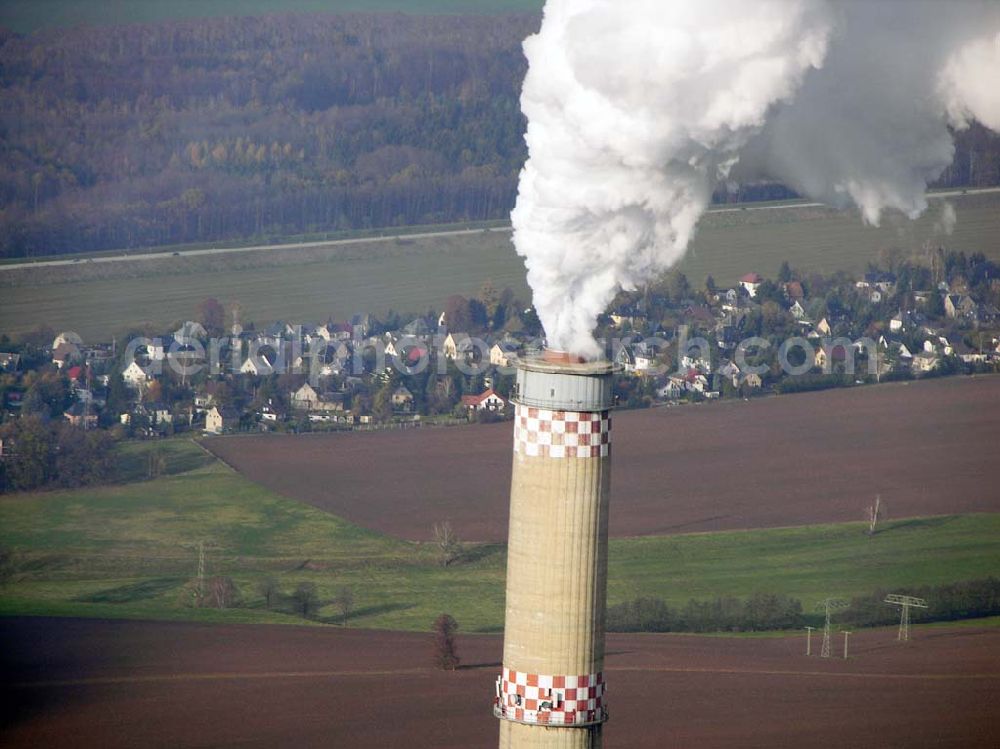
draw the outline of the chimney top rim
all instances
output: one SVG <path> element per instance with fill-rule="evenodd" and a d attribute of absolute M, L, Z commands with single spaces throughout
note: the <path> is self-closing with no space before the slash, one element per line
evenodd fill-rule
<path fill-rule="evenodd" d="M 621 366 L 617 365 L 606 359 L 589 360 L 561 351 L 545 349 L 541 355 L 535 354 L 522 357 L 515 357 L 513 363 L 516 368 L 533 371 L 583 376 L 595 376 L 608 375 L 622 370 Z"/>

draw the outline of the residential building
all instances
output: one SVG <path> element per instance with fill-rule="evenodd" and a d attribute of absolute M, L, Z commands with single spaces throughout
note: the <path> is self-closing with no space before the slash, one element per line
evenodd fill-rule
<path fill-rule="evenodd" d="M 912 367 L 915 372 L 920 373 L 926 373 L 935 369 L 938 365 L 940 360 L 936 354 L 926 351 L 922 351 L 912 358 Z"/>
<path fill-rule="evenodd" d="M 292 408 L 298 410 L 310 410 L 316 406 L 319 402 L 319 396 L 315 389 L 307 382 L 302 385 L 299 389 L 292 393 L 290 399 Z"/>
<path fill-rule="evenodd" d="M 60 370 L 69 364 L 79 361 L 82 359 L 78 346 L 70 342 L 63 342 L 53 350 L 52 361 Z"/>
<path fill-rule="evenodd" d="M 149 381 L 149 376 L 143 368 L 136 361 L 132 361 L 122 372 L 122 377 L 126 385 L 133 389 L 140 389 Z"/>
<path fill-rule="evenodd" d="M 185 321 L 178 330 L 174 331 L 173 336 L 174 340 L 180 345 L 190 345 L 197 341 L 208 338 L 208 334 L 204 326 L 195 321 Z"/>
<path fill-rule="evenodd" d="M 462 396 L 461 403 L 470 410 L 501 412 L 507 407 L 507 401 L 490 388 L 478 395 L 468 395 Z"/>
<path fill-rule="evenodd" d="M 657 397 L 666 400 L 677 400 L 682 396 L 686 388 L 684 377 L 670 376 L 665 384 L 657 390 Z"/>
<path fill-rule="evenodd" d="M 408 411 L 412 410 L 414 398 L 412 392 L 406 387 L 401 385 L 395 389 L 391 396 L 391 401 L 393 409 L 399 411 Z"/>
<path fill-rule="evenodd" d="M 239 424 L 239 413 L 234 409 L 230 407 L 223 407 L 213 406 L 206 414 L 206 421 L 205 430 L 207 433 L 220 434 L 231 431 L 237 428 Z"/>
<path fill-rule="evenodd" d="M 263 350 L 249 356 L 240 368 L 241 374 L 248 374 L 252 376 L 269 376 L 275 372 L 274 365 L 274 356 Z"/>
<path fill-rule="evenodd" d="M 739 280 L 739 284 L 747 293 L 752 299 L 756 296 L 758 288 L 763 283 L 763 279 L 756 271 L 742 276 Z"/>
<path fill-rule="evenodd" d="M 471 341 L 470 336 L 466 333 L 448 333 L 441 345 L 442 351 L 445 357 L 452 360 L 456 360 L 461 355 L 465 355 L 471 349 Z"/>
<path fill-rule="evenodd" d="M 87 429 L 91 429 L 96 427 L 98 423 L 98 417 L 93 407 L 83 403 L 77 402 L 64 412 L 64 417 L 71 425 Z"/>

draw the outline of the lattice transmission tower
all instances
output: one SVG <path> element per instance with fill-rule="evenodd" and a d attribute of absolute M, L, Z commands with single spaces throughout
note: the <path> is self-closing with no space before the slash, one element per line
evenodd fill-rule
<path fill-rule="evenodd" d="M 204 597 L 205 592 L 204 588 L 205 566 L 205 559 L 204 542 L 199 540 L 198 547 L 198 561 L 197 584 L 197 593 L 199 600 Z"/>
<path fill-rule="evenodd" d="M 831 654 L 831 619 L 834 611 L 847 607 L 848 602 L 842 599 L 832 598 L 828 598 L 818 604 L 818 608 L 825 611 L 825 620 L 823 632 L 823 637 L 820 656 L 824 658 L 829 658 Z"/>
<path fill-rule="evenodd" d="M 928 608 L 927 600 L 921 598 L 912 596 L 896 594 L 888 594 L 884 602 L 893 605 L 900 606 L 901 610 L 900 625 L 897 639 L 900 641 L 908 641 L 910 629 L 910 608 Z"/>

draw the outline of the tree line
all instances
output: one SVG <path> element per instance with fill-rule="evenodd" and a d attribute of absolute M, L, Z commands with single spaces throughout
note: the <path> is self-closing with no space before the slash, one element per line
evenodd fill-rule
<path fill-rule="evenodd" d="M 539 15 L 413 16 L 398 14 L 313 15 L 289 14 L 94 28 L 51 29 L 30 35 L 0 34 L 0 257 L 242 239 L 260 239 L 330 231 L 505 218 L 514 203 L 518 173 L 526 156 L 518 98 L 526 66 L 520 42 L 539 26 Z M 1000 138 L 975 125 L 959 134 L 954 164 L 941 176 L 940 186 L 1000 184 Z M 764 184 L 717 190 L 718 201 L 792 197 L 783 186 Z"/>
<path fill-rule="evenodd" d="M 291 234 L 342 229 L 497 218 L 509 212 L 524 151 L 518 96 L 525 65 L 519 42 L 539 24 L 536 16 L 440 17 L 393 15 L 293 15 L 187 21 L 105 28 L 79 28 L 0 37 L 0 126 L 5 146 L 0 151 L 0 251 L 7 256 Z"/>
<path fill-rule="evenodd" d="M 685 632 L 758 631 L 791 629 L 800 626 L 803 620 L 802 605 L 800 600 L 782 594 L 756 593 L 746 599 L 722 597 L 706 600 L 691 599 L 685 606 L 679 608 L 668 606 L 661 598 L 643 597 L 607 607 L 607 630 L 614 632 Z"/>
<path fill-rule="evenodd" d="M 724 597 L 702 600 L 692 599 L 682 607 L 671 607 L 660 598 L 642 597 L 607 607 L 607 630 L 614 632 L 744 632 L 797 629 L 809 624 L 821 623 L 822 613 L 805 613 L 801 600 L 783 594 L 756 593 L 747 598 Z M 857 627 L 868 627 L 890 625 L 899 622 L 899 608 L 883 603 L 888 592 L 924 597 L 928 602 L 928 609 L 913 609 L 910 616 L 913 622 L 949 621 L 1000 615 L 1000 578 L 989 577 L 948 584 L 888 590 L 880 589 L 869 594 L 852 598 L 848 607 L 837 614 L 837 622 Z"/>
<path fill-rule="evenodd" d="M 114 440 L 109 432 L 101 430 L 87 431 L 64 422 L 47 421 L 35 414 L 3 423 L 0 429 L 4 455 L 0 461 L 0 493 L 7 491 L 28 491 L 43 488 L 72 488 L 107 482 L 113 477 L 115 466 L 112 451 Z"/>

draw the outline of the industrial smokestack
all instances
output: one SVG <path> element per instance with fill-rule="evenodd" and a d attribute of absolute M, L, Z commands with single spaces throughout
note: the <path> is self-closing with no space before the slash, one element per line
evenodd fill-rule
<path fill-rule="evenodd" d="M 542 356 L 518 360 L 515 395 L 514 452 L 510 502 L 503 671 L 497 681 L 494 713 L 501 719 L 499 747 L 512 749 L 527 747 L 590 749 L 601 746 L 602 724 L 607 718 L 603 669 L 606 596 L 613 366 L 607 361 L 588 361 L 562 352 L 546 351 Z"/>

